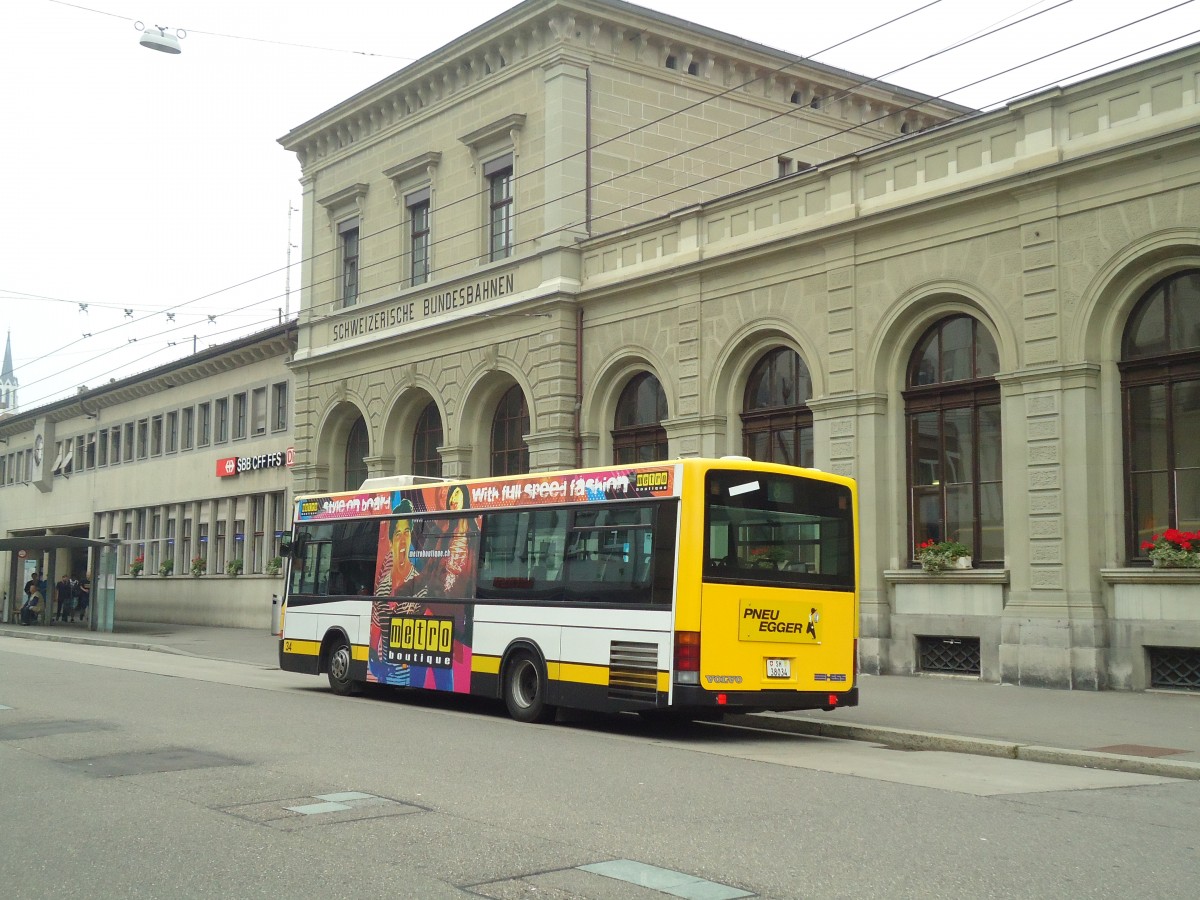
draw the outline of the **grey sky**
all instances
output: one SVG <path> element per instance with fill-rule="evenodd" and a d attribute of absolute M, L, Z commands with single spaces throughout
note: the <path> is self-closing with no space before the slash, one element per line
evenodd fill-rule
<path fill-rule="evenodd" d="M 441 3 L 287 0 L 4 0 L 0 7 L 0 107 L 6 137 L 2 159 L 4 215 L 0 217 L 0 335 L 11 329 L 22 410 L 147 369 L 278 321 L 285 305 L 289 205 L 299 208 L 298 164 L 275 141 L 295 126 L 513 6 L 509 0 L 447 0 Z M 823 50 L 930 0 L 865 0 L 840 4 L 775 0 L 645 0 L 648 8 L 935 96 L 1164 9 L 1171 12 L 945 98 L 968 106 L 989 107 L 1049 84 L 1071 82 L 1092 67 L 1110 68 L 1198 40 L 1198 5 L 1167 0 L 1131 4 L 1109 0 L 941 0 L 906 20 L 822 54 Z M 135 21 L 188 30 L 178 57 L 139 48 Z M 892 71 L 995 26 L 1043 10 L 1039 17 L 902 71 Z M 299 303 L 299 268 L 290 279 L 292 314 Z M 292 243 L 300 244 L 299 211 L 292 219 Z"/>

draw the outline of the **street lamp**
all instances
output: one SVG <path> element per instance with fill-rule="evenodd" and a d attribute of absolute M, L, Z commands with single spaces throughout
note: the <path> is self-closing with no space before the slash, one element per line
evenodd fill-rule
<path fill-rule="evenodd" d="M 139 42 L 141 46 L 162 52 L 176 55 L 181 53 L 180 40 L 186 38 L 186 31 L 182 29 L 175 29 L 174 33 L 168 33 L 168 28 L 163 26 L 146 27 L 139 21 L 134 23 L 134 27 L 143 32 Z"/>

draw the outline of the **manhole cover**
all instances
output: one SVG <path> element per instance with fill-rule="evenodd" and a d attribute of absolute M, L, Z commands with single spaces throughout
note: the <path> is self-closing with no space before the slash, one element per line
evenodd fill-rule
<path fill-rule="evenodd" d="M 132 752 L 63 762 L 66 767 L 96 777 L 114 777 L 236 765 L 244 765 L 244 761 L 216 754 L 183 748 L 172 748 L 163 750 Z"/>

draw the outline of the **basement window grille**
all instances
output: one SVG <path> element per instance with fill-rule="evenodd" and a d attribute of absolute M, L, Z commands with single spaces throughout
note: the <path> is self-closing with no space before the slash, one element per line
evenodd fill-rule
<path fill-rule="evenodd" d="M 1156 688 L 1168 688 L 1194 690 L 1200 690 L 1200 648 L 1154 647 L 1146 647 L 1150 665 L 1150 686 Z"/>
<path fill-rule="evenodd" d="M 918 668 L 921 672 L 980 676 L 980 638 L 939 636 L 918 636 Z"/>

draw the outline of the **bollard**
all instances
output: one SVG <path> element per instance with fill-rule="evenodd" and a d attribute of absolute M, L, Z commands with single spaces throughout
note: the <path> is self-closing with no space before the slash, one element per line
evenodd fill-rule
<path fill-rule="evenodd" d="M 279 596 L 273 593 L 272 598 L 271 631 L 271 635 L 279 635 L 281 630 L 280 624 L 281 616 L 281 608 Z"/>

